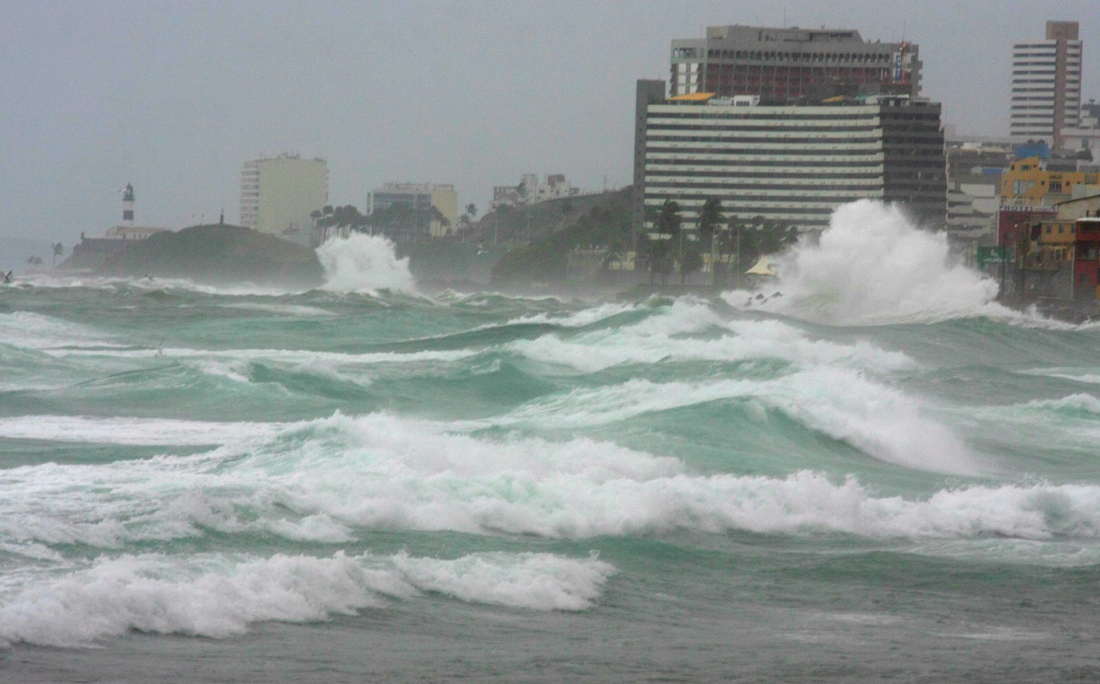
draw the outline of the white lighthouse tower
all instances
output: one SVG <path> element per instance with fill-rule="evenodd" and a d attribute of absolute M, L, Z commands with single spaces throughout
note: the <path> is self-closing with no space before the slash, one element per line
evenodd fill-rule
<path fill-rule="evenodd" d="M 122 225 L 128 227 L 133 226 L 134 216 L 134 204 L 135 198 L 133 185 L 128 183 L 122 191 L 123 199 L 123 216 Z"/>

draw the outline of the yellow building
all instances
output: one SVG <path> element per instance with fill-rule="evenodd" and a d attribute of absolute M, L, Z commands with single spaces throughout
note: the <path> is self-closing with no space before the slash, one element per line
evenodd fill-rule
<path fill-rule="evenodd" d="M 1098 173 L 1048 171 L 1043 167 L 1042 158 L 1035 156 L 1013 162 L 1001 177 L 1001 206 L 1014 205 L 1051 205 L 1071 198 L 1074 187 L 1078 185 L 1096 185 L 1098 181 Z"/>
<path fill-rule="evenodd" d="M 311 212 L 322 208 L 328 202 L 328 174 L 325 159 L 303 159 L 296 155 L 284 154 L 273 158 L 263 158 L 245 162 L 242 167 L 240 225 L 263 233 L 286 235 L 297 233 L 308 233 L 312 226 Z"/>

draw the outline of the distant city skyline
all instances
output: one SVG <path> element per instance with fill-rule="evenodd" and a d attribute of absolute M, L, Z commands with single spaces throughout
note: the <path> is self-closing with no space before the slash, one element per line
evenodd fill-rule
<path fill-rule="evenodd" d="M 368 191 L 392 180 L 455 184 L 461 207 L 472 202 L 487 210 L 494 188 L 527 173 L 562 173 L 583 190 L 629 185 L 632 172 L 634 88 L 638 78 L 668 79 L 670 41 L 701 35 L 704 27 L 737 24 L 855 29 L 868 41 L 908 40 L 920 45 L 923 96 L 944 104 L 944 123 L 968 134 L 1007 135 L 1013 43 L 1043 35 L 1047 20 L 1078 21 L 1084 50 L 1082 100 L 1100 99 L 1100 26 L 1092 0 L 1045 3 L 1005 2 L 993 6 L 967 2 L 809 1 L 796 6 L 779 2 L 531 3 L 462 2 L 281 5 L 252 2 L 171 4 L 67 2 L 23 3 L 1 0 L 5 18 L 0 34 L 6 72 L 0 87 L 0 238 L 43 238 L 71 245 L 82 231 L 95 236 L 118 223 L 123 186 L 134 183 L 140 222 L 178 228 L 225 211 L 227 221 L 237 222 L 241 164 L 249 159 L 288 152 L 329 160 L 329 203 L 365 206 Z"/>

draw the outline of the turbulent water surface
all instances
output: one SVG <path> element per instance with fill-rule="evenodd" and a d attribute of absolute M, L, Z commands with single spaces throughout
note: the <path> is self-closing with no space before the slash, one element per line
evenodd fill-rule
<path fill-rule="evenodd" d="M 0 291 L 0 682 L 655 681 L 1093 681 L 1100 678 L 1100 328 L 1059 324 L 992 305 L 996 285 L 949 261 L 943 240 L 915 231 L 897 212 L 862 202 L 841 209 L 818 245 L 802 247 L 785 259 L 777 297 L 731 291 L 715 298 L 675 297 L 609 302 L 448 293 L 424 295 L 383 242 L 364 237 L 325 245 L 328 287 L 304 293 L 211 289 L 180 282 L 83 280 L 42 276 Z"/>

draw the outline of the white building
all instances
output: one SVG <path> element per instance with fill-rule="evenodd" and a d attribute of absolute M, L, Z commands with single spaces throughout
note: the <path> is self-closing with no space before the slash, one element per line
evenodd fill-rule
<path fill-rule="evenodd" d="M 1045 40 L 1014 43 L 1010 121 L 1011 136 L 1045 140 L 1055 148 L 1065 148 L 1064 134 L 1066 130 L 1078 128 L 1080 121 L 1082 61 L 1082 43 L 1078 38 L 1079 24 L 1075 22 L 1047 21 Z"/>
<path fill-rule="evenodd" d="M 825 229 L 835 207 L 865 197 L 903 204 L 921 220 L 939 228 L 945 222 L 947 206 L 943 133 L 940 122 L 940 104 L 911 100 L 906 96 L 858 99 L 801 106 L 739 106 L 719 99 L 719 105 L 708 104 L 709 94 L 690 94 L 663 100 L 664 82 L 640 81 L 636 122 L 634 231 L 650 230 L 654 216 L 665 200 L 674 200 L 684 212 L 684 228 L 693 230 L 697 213 L 707 199 L 720 199 L 724 216 L 748 222 L 758 218 L 803 229 Z"/>
<path fill-rule="evenodd" d="M 263 158 L 247 161 L 242 166 L 241 183 L 240 225 L 265 233 L 280 235 L 308 234 L 312 227 L 311 212 L 321 209 L 328 202 L 328 175 L 326 162 L 323 158 L 303 159 L 296 155 L 283 154 L 273 158 Z"/>
<path fill-rule="evenodd" d="M 580 193 L 578 188 L 573 187 L 563 174 L 547 174 L 545 183 L 540 182 L 538 174 L 530 173 L 522 175 L 519 186 L 495 186 L 491 207 L 493 211 L 503 205 L 515 205 L 534 204 L 550 200 L 576 196 Z"/>

